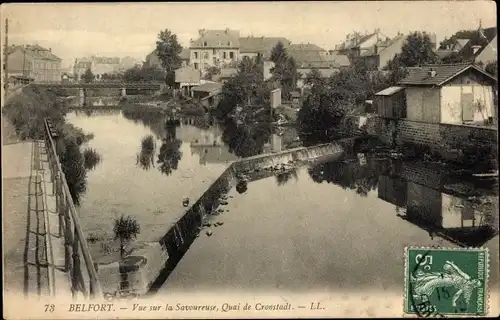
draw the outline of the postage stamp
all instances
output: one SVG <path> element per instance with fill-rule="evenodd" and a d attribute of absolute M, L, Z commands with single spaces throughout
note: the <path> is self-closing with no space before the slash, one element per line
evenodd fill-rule
<path fill-rule="evenodd" d="M 488 302 L 489 252 L 487 248 L 427 248 L 411 247 L 405 249 L 405 292 L 404 309 L 405 313 L 426 317 L 431 316 L 462 315 L 479 316 L 487 314 Z"/>

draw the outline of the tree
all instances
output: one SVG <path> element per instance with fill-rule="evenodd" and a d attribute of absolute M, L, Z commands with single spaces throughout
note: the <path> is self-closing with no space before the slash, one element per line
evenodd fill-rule
<path fill-rule="evenodd" d="M 487 64 L 485 68 L 485 71 L 491 74 L 496 77 L 497 77 L 498 73 L 498 66 L 497 61 L 492 61 Z"/>
<path fill-rule="evenodd" d="M 167 76 L 166 80 L 168 85 L 173 86 L 174 72 L 177 69 L 181 66 L 181 61 L 180 54 L 182 50 L 182 47 L 179 43 L 176 35 L 169 30 L 165 29 L 158 34 L 158 39 L 156 43 L 156 52 L 159 58 L 162 63 L 162 67 L 165 69 Z"/>
<path fill-rule="evenodd" d="M 83 79 L 85 83 L 90 83 L 94 81 L 95 80 L 95 76 L 92 72 L 90 68 L 88 68 L 82 76 L 82 81 Z"/>
<path fill-rule="evenodd" d="M 322 76 L 318 69 L 314 68 L 308 73 L 306 75 L 304 82 L 305 85 L 310 86 L 319 85 L 323 85 L 325 84 L 325 80 Z"/>
<path fill-rule="evenodd" d="M 432 43 L 430 38 L 427 34 L 419 32 L 415 32 L 407 36 L 406 42 L 403 45 L 401 53 L 393 58 L 399 60 L 393 62 L 400 66 L 405 68 L 428 64 L 433 64 L 438 62 L 438 58 L 435 52 L 434 52 Z"/>
<path fill-rule="evenodd" d="M 203 78 L 206 80 L 212 80 L 213 76 L 221 74 L 220 73 L 220 68 L 219 68 L 215 66 L 211 66 L 207 71 Z"/>
<path fill-rule="evenodd" d="M 133 239 L 137 237 L 140 232 L 140 226 L 136 219 L 129 216 L 125 216 L 122 214 L 119 219 L 115 219 L 114 226 L 113 230 L 115 235 L 115 239 L 119 239 L 120 243 L 120 254 L 123 259 L 124 253 L 124 248 L 126 244 Z"/>
<path fill-rule="evenodd" d="M 123 76 L 126 82 L 153 81 L 163 81 L 165 78 L 165 72 L 161 69 L 155 67 L 145 66 L 134 66 L 134 67 L 126 70 Z"/>
<path fill-rule="evenodd" d="M 237 74 L 228 80 L 222 87 L 221 99 L 215 111 L 217 117 L 221 118 L 225 117 L 238 106 L 254 104 L 260 105 L 265 104 L 268 95 L 267 88 L 263 80 L 263 74 L 260 66 L 253 60 L 247 57 L 246 57 L 239 63 Z"/>
<path fill-rule="evenodd" d="M 282 95 L 285 99 L 289 99 L 289 93 L 296 88 L 297 81 L 300 75 L 297 71 L 296 63 L 294 58 L 289 56 L 286 51 L 282 42 L 278 42 L 271 52 L 271 59 L 274 63 L 274 66 L 271 70 L 274 80 L 278 81 L 281 85 L 282 89 Z"/>

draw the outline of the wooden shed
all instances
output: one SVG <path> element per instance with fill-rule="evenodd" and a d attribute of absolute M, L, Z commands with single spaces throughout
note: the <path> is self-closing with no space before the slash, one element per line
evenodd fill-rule
<path fill-rule="evenodd" d="M 406 118 L 406 103 L 405 92 L 404 87 L 393 86 L 385 89 L 375 94 L 373 101 L 373 106 L 377 113 L 379 115 L 386 118 Z"/>

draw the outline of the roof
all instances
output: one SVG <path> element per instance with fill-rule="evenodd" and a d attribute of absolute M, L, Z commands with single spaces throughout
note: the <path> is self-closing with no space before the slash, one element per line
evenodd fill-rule
<path fill-rule="evenodd" d="M 239 37 L 240 53 L 261 53 L 265 57 L 270 54 L 273 48 L 281 41 L 285 49 L 288 49 L 291 43 L 290 40 L 283 37 Z"/>
<path fill-rule="evenodd" d="M 203 30 L 199 30 L 199 38 L 191 42 L 190 47 L 193 48 L 239 48 L 239 31 L 227 29 L 225 30 Z"/>
<path fill-rule="evenodd" d="M 190 50 L 187 48 L 182 48 L 182 50 L 180 54 L 181 61 L 182 60 L 189 60 L 190 58 Z M 154 52 L 156 55 L 156 50 Z"/>
<path fill-rule="evenodd" d="M 435 85 L 440 86 L 467 70 L 472 69 L 495 81 L 497 80 L 483 70 L 472 64 L 442 64 L 440 65 L 429 65 L 420 67 L 408 68 L 408 75 L 398 83 L 401 85 Z M 433 70 L 437 73 L 433 78 L 428 73 Z"/>
<path fill-rule="evenodd" d="M 226 78 L 231 77 L 236 74 L 237 74 L 238 70 L 237 68 L 221 68 L 220 71 L 220 78 Z"/>
<path fill-rule="evenodd" d="M 436 55 L 441 59 L 448 57 L 455 53 L 456 53 L 456 51 L 444 49 L 440 49 L 436 51 Z"/>
<path fill-rule="evenodd" d="M 51 51 L 51 49 L 47 49 L 38 45 L 34 44 L 36 45 L 24 45 L 26 46 L 18 45 L 20 46 L 13 45 L 7 48 L 8 55 L 14 52 L 19 49 L 20 50 L 22 50 L 35 58 L 46 60 L 57 61 L 61 61 L 62 59 L 58 57 L 54 54 Z"/>
<path fill-rule="evenodd" d="M 322 52 L 327 51 L 317 45 L 309 43 L 305 44 L 301 43 L 299 44 L 291 44 L 289 49 L 291 50 L 304 51 L 320 51 Z"/>
<path fill-rule="evenodd" d="M 470 40 L 471 39 L 457 39 L 456 42 L 461 46 L 459 47 L 464 47 Z"/>
<path fill-rule="evenodd" d="M 404 87 L 392 86 L 393 87 L 389 87 L 381 91 L 376 93 L 375 95 L 378 96 L 390 96 L 396 93 L 402 91 L 400 90 L 404 90 Z"/>
<path fill-rule="evenodd" d="M 218 90 L 219 90 L 222 88 L 222 84 L 218 83 L 210 82 L 208 82 L 196 87 L 192 87 L 192 91 L 208 92 L 212 92 Z"/>

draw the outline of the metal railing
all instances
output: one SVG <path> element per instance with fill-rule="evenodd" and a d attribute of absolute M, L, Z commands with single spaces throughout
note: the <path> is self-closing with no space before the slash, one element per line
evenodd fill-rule
<path fill-rule="evenodd" d="M 50 119 L 45 118 L 45 144 L 53 189 L 53 193 L 56 198 L 56 209 L 59 219 L 59 228 L 58 232 L 60 237 L 64 237 L 65 255 L 65 261 L 64 270 L 69 276 L 71 280 L 71 289 L 74 299 L 81 294 L 86 298 L 102 298 L 102 289 L 99 281 L 97 272 L 90 253 L 72 197 L 57 153 L 58 146 L 61 142 L 55 129 Z"/>

